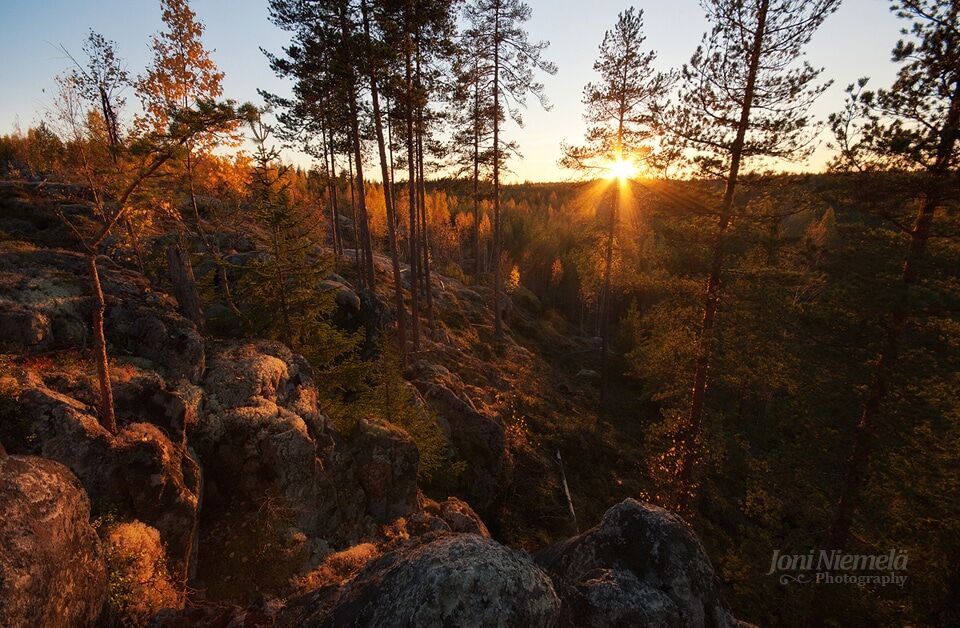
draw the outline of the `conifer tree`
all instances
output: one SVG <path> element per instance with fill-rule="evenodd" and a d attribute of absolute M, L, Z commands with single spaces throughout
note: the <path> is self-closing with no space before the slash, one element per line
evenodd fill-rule
<path fill-rule="evenodd" d="M 917 286 L 923 277 L 925 261 L 938 210 L 951 200 L 956 201 L 960 168 L 960 5 L 957 1 L 919 0 L 894 0 L 891 10 L 911 24 L 893 50 L 893 61 L 902 65 L 893 84 L 888 89 L 866 90 L 866 79 L 848 88 L 848 104 L 844 112 L 831 116 L 831 125 L 842 150 L 835 166 L 840 169 L 917 172 L 920 181 L 914 197 L 918 208 L 911 226 L 898 226 L 909 243 L 893 301 L 883 320 L 884 335 L 854 432 L 849 462 L 827 536 L 827 547 L 844 548 L 849 539 L 858 498 L 866 482 L 869 463 L 874 447 L 874 432 L 897 369 L 898 355 L 903 351 L 904 337 L 910 324 L 911 303 L 916 300 Z"/>
<path fill-rule="evenodd" d="M 675 443 L 679 458 L 677 473 L 677 507 L 683 510 L 693 492 L 693 468 L 699 456 L 706 394 L 715 341 L 714 331 L 721 294 L 725 250 L 741 173 L 750 159 L 800 158 L 812 151 L 809 106 L 829 85 L 815 82 L 821 71 L 803 61 L 803 49 L 824 20 L 839 6 L 839 0 L 704 0 L 703 4 L 713 27 L 681 72 L 682 84 L 677 105 L 667 112 L 666 121 L 674 138 L 701 175 L 724 179 L 724 191 L 715 211 L 717 219 L 706 284 L 689 412 Z"/>
<path fill-rule="evenodd" d="M 584 89 L 583 102 L 586 107 L 584 118 L 589 125 L 584 146 L 565 146 L 561 165 L 605 176 L 610 168 L 648 159 L 653 151 L 657 110 L 670 84 L 670 77 L 653 69 L 656 53 L 640 49 L 646 39 L 643 33 L 643 12 L 631 7 L 619 14 L 616 25 L 605 33 L 594 69 L 600 76 L 600 83 L 589 83 Z M 625 181 L 617 181 L 619 187 L 611 191 L 612 201 L 608 210 L 601 304 L 601 407 L 605 408 L 608 397 L 610 326 L 611 276 L 622 192 L 619 188 Z"/>
<path fill-rule="evenodd" d="M 480 32 L 474 28 L 467 28 L 460 35 L 461 42 L 453 63 L 454 80 L 449 101 L 454 129 L 448 150 L 456 176 L 468 174 L 472 183 L 472 220 L 471 233 L 474 259 L 473 272 L 474 285 L 479 285 L 484 256 L 481 251 L 480 236 L 481 212 L 481 182 L 490 175 L 493 155 L 492 144 L 492 92 L 484 88 L 492 69 L 487 58 L 481 53 L 479 44 Z"/>
<path fill-rule="evenodd" d="M 501 264 L 501 171 L 508 153 L 501 137 L 502 124 L 508 114 L 517 124 L 522 124 L 521 108 L 525 107 L 528 94 L 533 94 L 544 108 L 549 108 L 542 84 L 533 79 L 535 71 L 553 74 L 557 72 L 556 66 L 542 57 L 549 42 L 530 42 L 528 33 L 523 29 L 523 23 L 529 20 L 532 12 L 529 6 L 520 0 L 472 0 L 465 8 L 468 23 L 478 34 L 475 53 L 487 61 L 482 65 L 492 68 L 488 83 L 492 96 L 491 118 L 492 122 L 493 236 L 493 256 L 494 274 L 493 301 L 495 320 L 495 339 L 498 345 L 503 341 L 501 301 L 503 282 Z"/>

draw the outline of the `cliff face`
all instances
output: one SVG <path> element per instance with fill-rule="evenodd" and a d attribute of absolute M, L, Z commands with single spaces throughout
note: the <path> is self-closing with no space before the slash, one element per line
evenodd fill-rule
<path fill-rule="evenodd" d="M 360 417 L 350 432 L 340 433 L 321 409 L 310 364 L 281 344 L 257 339 L 210 340 L 177 311 L 176 303 L 137 272 L 105 258 L 101 266 L 119 431 L 110 434 L 98 421 L 96 377 L 88 357 L 91 308 L 84 256 L 73 250 L 51 199 L 32 199 L 7 187 L 0 199 L 0 323 L 0 440 L 8 455 L 0 454 L 0 500 L 4 516 L 0 531 L 0 625 L 41 625 L 57 611 L 65 626 L 104 622 L 165 625 L 426 625 L 685 625 L 724 626 L 732 621 L 713 583 L 713 571 L 699 543 L 676 516 L 632 501 L 612 509 L 598 527 L 536 557 L 494 542 L 477 512 L 497 517 L 511 487 L 536 479 L 517 476 L 544 462 L 513 447 L 493 391 L 480 388 L 483 358 L 455 333 L 455 325 L 488 317 L 481 294 L 441 278 L 437 310 L 452 323 L 429 339 L 430 354 L 407 373 L 416 390 L 415 402 L 431 408 L 466 467 L 461 497 L 438 502 L 426 498 L 417 486 L 418 446 L 396 425 Z M 337 277 L 339 316 L 360 318 L 380 301 L 356 295 L 344 279 Z M 523 365 L 526 350 L 512 342 L 507 350 Z M 246 605 L 266 593 L 272 601 Z"/>

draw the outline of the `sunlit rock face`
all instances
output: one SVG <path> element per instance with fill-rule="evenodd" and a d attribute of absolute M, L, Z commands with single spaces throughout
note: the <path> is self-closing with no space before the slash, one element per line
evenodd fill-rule
<path fill-rule="evenodd" d="M 563 626 L 629 626 L 732 627 L 737 625 L 719 591 L 712 566 L 701 543 L 679 516 L 655 506 L 628 499 L 608 510 L 596 527 L 544 550 L 536 555 L 536 562 L 550 574 L 563 601 Z"/>
<path fill-rule="evenodd" d="M 291 602 L 278 623 L 284 626 L 512 626 L 545 627 L 558 625 L 560 603 L 549 577 L 535 565 L 527 555 L 476 535 L 438 534 L 419 537 L 369 563 L 347 584 L 338 588 L 324 588 Z"/>
<path fill-rule="evenodd" d="M 0 625 L 14 627 L 44 626 L 53 628 L 94 625 L 107 602 L 107 579 L 103 556 L 97 536 L 90 524 L 90 501 L 76 478 L 63 464 L 35 457 L 0 455 L 0 593 Z"/>
<path fill-rule="evenodd" d="M 189 574 L 191 557 L 195 550 L 197 519 L 201 487 L 200 466 L 190 451 L 172 442 L 157 426 L 146 423 L 124 424 L 116 435 L 112 435 L 98 423 L 95 409 L 74 398 L 50 388 L 37 371 L 25 370 L 3 379 L 3 384 L 17 391 L 16 398 L 3 406 L 0 438 L 9 452 L 42 456 L 66 465 L 77 477 L 86 492 L 97 506 L 99 513 L 118 518 L 136 518 L 158 529 L 167 548 L 170 570 L 178 582 L 184 582 Z"/>

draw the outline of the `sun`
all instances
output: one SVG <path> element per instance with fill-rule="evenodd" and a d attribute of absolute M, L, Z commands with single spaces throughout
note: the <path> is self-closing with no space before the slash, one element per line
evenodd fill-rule
<path fill-rule="evenodd" d="M 611 162 L 607 167 L 607 177 L 611 179 L 616 178 L 622 182 L 634 178 L 638 172 L 638 168 L 631 160 L 618 157 L 616 160 Z"/>

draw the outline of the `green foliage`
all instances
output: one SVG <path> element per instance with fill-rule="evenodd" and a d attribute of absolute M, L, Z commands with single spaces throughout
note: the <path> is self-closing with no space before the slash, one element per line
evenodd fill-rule
<path fill-rule="evenodd" d="M 366 367 L 356 353 L 363 340 L 363 330 L 351 333 L 340 330 L 330 318 L 336 308 L 334 292 L 323 289 L 322 283 L 332 268 L 320 253 L 322 241 L 315 215 L 292 202 L 290 197 L 291 171 L 279 162 L 276 150 L 267 148 L 269 128 L 256 121 L 253 126 L 258 145 L 250 187 L 251 217 L 266 234 L 267 251 L 244 268 L 237 286 L 238 299 L 243 307 L 247 331 L 252 335 L 280 340 L 305 357 L 316 370 L 318 388 L 326 413 L 339 425 L 356 411 L 343 405 L 364 390 L 363 373 Z"/>
<path fill-rule="evenodd" d="M 435 492 L 437 497 L 446 497 L 455 486 L 465 467 L 463 461 L 456 460 L 452 448 L 432 411 L 419 400 L 416 390 L 402 378 L 402 365 L 392 344 L 388 344 L 370 369 L 372 375 L 369 387 L 354 410 L 362 408 L 366 414 L 392 423 L 407 432 L 416 444 L 419 452 L 418 479 L 422 487 L 428 492 Z"/>

